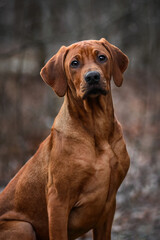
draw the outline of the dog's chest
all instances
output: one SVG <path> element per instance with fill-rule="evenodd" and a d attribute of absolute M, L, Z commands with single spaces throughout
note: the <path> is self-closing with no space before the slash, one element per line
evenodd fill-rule
<path fill-rule="evenodd" d="M 103 155 L 102 153 L 97 159 L 92 159 L 92 164 L 86 166 L 86 170 L 84 167 L 84 172 L 81 174 L 85 176 L 86 171 L 89 172 L 89 167 L 90 169 L 90 177 L 89 174 L 87 179 L 83 182 L 83 186 L 81 187 L 81 191 L 78 198 L 76 203 L 73 208 L 70 215 L 70 226 L 72 230 L 76 231 L 80 227 L 85 226 L 83 227 L 88 226 L 88 228 L 92 228 L 92 227 L 100 216 L 104 209 L 106 204 L 108 193 L 110 181 L 110 174 L 111 170 L 110 167 L 110 163 L 108 154 L 105 151 Z"/>
<path fill-rule="evenodd" d="M 82 214 L 83 214 L 83 210 L 85 210 L 84 215 L 87 211 L 89 216 L 92 220 L 95 217 L 97 217 L 104 207 L 106 203 L 108 192 L 110 181 L 110 168 L 107 162 L 100 165 L 95 166 L 95 173 L 85 182 L 84 183 L 82 190 L 77 201 L 76 206 L 82 210 Z"/>
<path fill-rule="evenodd" d="M 92 148 L 92 151 L 85 152 L 84 150 L 81 160 L 76 162 L 78 163 L 73 166 L 75 172 L 75 176 L 80 179 L 77 182 L 77 188 L 80 193 L 77 201 L 75 207 L 78 207 L 86 205 L 91 206 L 96 206 L 100 208 L 106 201 L 111 177 L 110 178 L 111 172 L 111 162 L 113 158 L 113 151 L 112 151 L 110 146 L 106 143 L 103 148 L 103 150 L 99 154 L 95 154 Z"/>

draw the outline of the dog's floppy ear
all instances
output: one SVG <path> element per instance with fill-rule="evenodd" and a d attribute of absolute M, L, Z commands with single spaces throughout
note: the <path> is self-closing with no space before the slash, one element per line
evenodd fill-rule
<path fill-rule="evenodd" d="M 102 38 L 100 41 L 110 53 L 112 58 L 113 64 L 113 68 L 112 73 L 114 82 L 119 88 L 122 84 L 123 80 L 123 73 L 126 69 L 129 61 L 127 56 L 119 49 L 113 45 L 109 43 L 106 39 Z"/>
<path fill-rule="evenodd" d="M 64 46 L 62 46 L 58 52 L 51 58 L 41 70 L 40 74 L 42 78 L 48 85 L 52 87 L 55 92 L 58 96 L 63 97 L 65 94 L 67 90 L 67 81 L 65 73 L 64 64 L 65 59 L 67 52 L 67 48 Z"/>

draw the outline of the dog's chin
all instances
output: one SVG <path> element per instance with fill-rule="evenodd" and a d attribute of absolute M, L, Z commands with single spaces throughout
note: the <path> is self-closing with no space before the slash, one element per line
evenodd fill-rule
<path fill-rule="evenodd" d="M 103 96 L 107 95 L 108 91 L 107 93 L 107 90 L 99 87 L 93 87 L 88 89 L 87 89 L 83 96 L 83 100 L 87 98 L 95 98 L 99 96 L 100 95 L 105 95 Z"/>

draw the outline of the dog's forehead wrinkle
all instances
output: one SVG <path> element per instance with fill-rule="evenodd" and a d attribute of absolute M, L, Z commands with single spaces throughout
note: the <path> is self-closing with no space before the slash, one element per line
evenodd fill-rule
<path fill-rule="evenodd" d="M 96 40 L 83 40 L 85 41 L 80 41 L 69 46 L 72 48 L 74 48 L 78 46 L 82 47 L 86 45 L 93 45 L 98 44 L 98 41 Z"/>
<path fill-rule="evenodd" d="M 83 47 L 78 46 L 76 47 L 71 51 L 70 52 L 70 56 L 72 56 L 72 59 L 74 55 L 74 58 L 78 58 L 83 60 L 84 61 L 88 59 L 93 59 L 95 51 L 95 48 L 94 50 L 93 46 L 84 45 Z"/>
<path fill-rule="evenodd" d="M 74 57 L 79 56 L 79 58 L 86 59 L 93 59 L 95 55 L 99 53 L 106 54 L 108 58 L 110 55 L 106 48 L 100 43 L 99 42 L 94 40 L 88 41 L 87 40 L 85 41 L 79 42 L 70 46 L 70 56 Z"/>

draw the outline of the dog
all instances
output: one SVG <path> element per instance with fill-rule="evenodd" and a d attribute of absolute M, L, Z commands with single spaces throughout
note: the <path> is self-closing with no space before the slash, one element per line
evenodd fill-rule
<path fill-rule="evenodd" d="M 126 175 L 129 167 L 129 157 L 123 137 L 121 126 L 115 117 L 111 92 L 111 81 L 112 77 L 116 86 L 121 87 L 123 80 L 123 74 L 128 65 L 128 58 L 120 49 L 109 43 L 105 38 L 98 40 L 88 40 L 75 43 L 67 47 L 63 46 L 60 49 L 46 64 L 42 69 L 40 74 L 42 78 L 55 92 L 60 97 L 64 97 L 64 102 L 55 120 L 50 134 L 41 144 L 38 150 L 32 158 L 25 164 L 11 181 L 0 195 L 0 239 L 3 240 L 70 240 L 78 238 L 90 230 L 93 230 L 93 240 L 111 240 L 111 229 L 115 211 L 116 203 L 116 194 L 118 189 Z"/>

